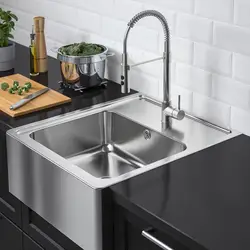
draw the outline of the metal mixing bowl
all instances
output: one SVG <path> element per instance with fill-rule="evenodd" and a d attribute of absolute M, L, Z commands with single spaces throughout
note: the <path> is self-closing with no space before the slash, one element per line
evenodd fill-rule
<path fill-rule="evenodd" d="M 86 89 L 91 87 L 98 86 L 102 84 L 104 80 L 106 60 L 108 56 L 109 57 L 114 55 L 114 53 L 109 53 L 108 48 L 102 45 L 96 44 L 103 48 L 103 52 L 99 54 L 86 56 L 72 56 L 64 55 L 59 51 L 64 47 L 70 46 L 71 44 L 59 48 L 56 52 L 57 52 L 57 59 L 60 60 L 60 64 L 62 79 L 65 86 L 78 90 Z"/>

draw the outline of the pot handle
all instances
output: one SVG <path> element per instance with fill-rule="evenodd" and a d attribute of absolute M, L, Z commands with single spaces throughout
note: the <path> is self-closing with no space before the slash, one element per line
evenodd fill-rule
<path fill-rule="evenodd" d="M 108 57 L 114 56 L 116 54 L 113 52 L 108 52 L 104 55 L 102 55 L 100 56 L 101 60 L 103 60 L 107 58 Z"/>
<path fill-rule="evenodd" d="M 113 52 L 107 52 L 106 56 L 109 57 L 114 56 L 116 54 Z"/>
<path fill-rule="evenodd" d="M 59 49 L 58 47 L 53 47 L 49 50 L 52 52 L 57 54 Z"/>

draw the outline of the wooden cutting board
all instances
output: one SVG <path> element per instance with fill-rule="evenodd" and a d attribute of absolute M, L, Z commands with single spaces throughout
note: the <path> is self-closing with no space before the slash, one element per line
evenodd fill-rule
<path fill-rule="evenodd" d="M 45 88 L 45 86 L 38 83 L 22 75 L 18 74 L 8 76 L 0 78 L 0 83 L 7 82 L 11 86 L 13 85 L 13 81 L 18 81 L 21 87 L 27 82 L 30 82 L 32 85 L 32 87 L 28 93 L 25 93 L 21 96 L 17 94 L 9 94 L 8 90 L 4 91 L 0 88 L 0 110 L 1 110 L 10 116 L 13 117 L 21 116 L 30 113 L 52 107 L 60 105 L 66 103 L 71 102 L 71 98 L 63 95 L 53 90 L 50 90 L 42 95 L 34 99 L 25 105 L 14 111 L 10 110 L 10 106 L 20 100 L 27 95 L 35 92 L 41 89 Z"/>

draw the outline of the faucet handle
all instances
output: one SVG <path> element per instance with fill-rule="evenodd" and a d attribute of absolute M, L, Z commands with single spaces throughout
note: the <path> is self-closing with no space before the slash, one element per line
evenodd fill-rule
<path fill-rule="evenodd" d="M 182 110 L 181 109 L 181 97 L 182 96 L 178 95 L 178 106 L 179 107 L 175 108 L 171 106 L 169 106 L 163 111 L 165 115 L 166 115 L 178 120 L 182 120 L 185 116 L 185 112 Z"/>
<path fill-rule="evenodd" d="M 180 111 L 181 107 L 181 95 L 178 95 L 178 108 Z"/>
<path fill-rule="evenodd" d="M 176 118 L 179 120 L 181 120 L 185 117 L 185 113 L 182 109 L 181 111 L 181 95 L 178 95 L 178 110 L 176 114 Z"/>

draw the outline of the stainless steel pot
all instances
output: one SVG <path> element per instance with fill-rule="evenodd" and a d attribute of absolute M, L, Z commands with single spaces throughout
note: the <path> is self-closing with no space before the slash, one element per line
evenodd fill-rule
<path fill-rule="evenodd" d="M 56 50 L 57 54 L 57 59 L 60 60 L 60 65 L 62 78 L 64 85 L 65 85 L 76 90 L 80 90 L 92 87 L 101 85 L 104 81 L 105 69 L 106 61 L 107 57 L 113 56 L 115 54 L 109 52 L 107 47 L 97 44 L 103 48 L 103 52 L 99 54 L 87 56 L 72 56 L 64 55 L 60 53 L 60 49 L 64 47 L 71 46 L 69 45 L 63 46 Z"/>

